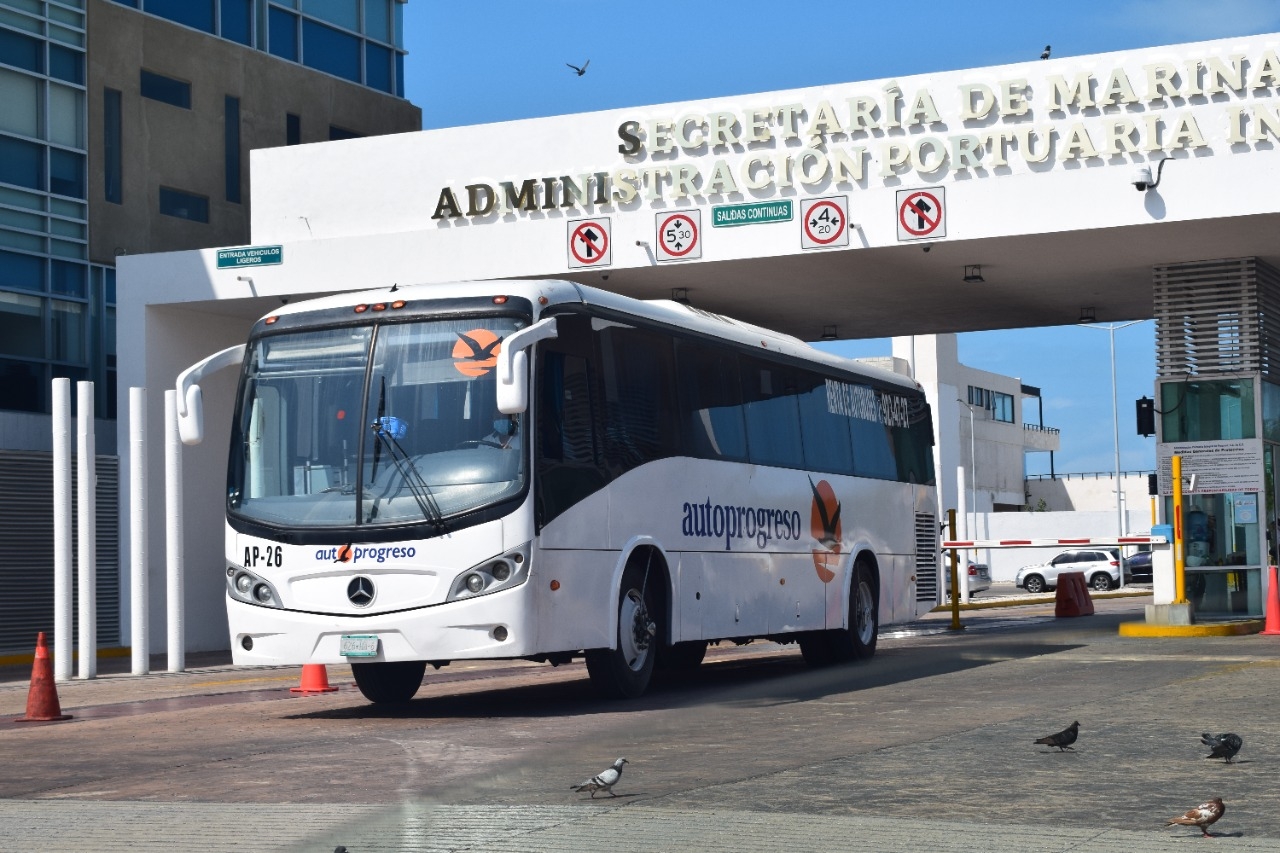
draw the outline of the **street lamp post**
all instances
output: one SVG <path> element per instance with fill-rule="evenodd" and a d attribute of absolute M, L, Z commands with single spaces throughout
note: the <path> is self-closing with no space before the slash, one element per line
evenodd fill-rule
<path fill-rule="evenodd" d="M 1124 536 L 1124 515 L 1121 479 L 1118 414 L 1118 396 L 1116 372 L 1115 343 L 1115 331 L 1146 321 L 1144 319 L 1121 324 L 1111 324 L 1106 326 L 1090 325 L 1082 322 L 1077 325 L 1086 328 L 1104 329 L 1108 331 L 1110 347 L 1110 360 L 1112 393 L 1115 488 L 1117 520 L 1117 537 Z M 1119 587 L 1124 588 L 1124 572 L 1123 555 L 1121 555 L 1119 571 Z"/>

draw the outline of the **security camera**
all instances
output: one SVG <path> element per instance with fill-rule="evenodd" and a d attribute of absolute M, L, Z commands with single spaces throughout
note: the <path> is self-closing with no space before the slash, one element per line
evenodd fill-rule
<path fill-rule="evenodd" d="M 1139 191 L 1144 191 L 1150 188 L 1153 183 L 1150 166 L 1141 166 L 1135 172 L 1132 181 L 1135 188 Z"/>

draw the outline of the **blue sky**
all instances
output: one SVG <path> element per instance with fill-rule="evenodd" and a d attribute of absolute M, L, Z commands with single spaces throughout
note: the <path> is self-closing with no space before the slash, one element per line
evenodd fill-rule
<path fill-rule="evenodd" d="M 484 2 L 413 0 L 405 7 L 406 97 L 422 108 L 424 128 L 475 124 L 970 68 L 1036 59 L 1048 43 L 1055 57 L 1140 48 L 1180 42 L 1280 31 L 1280 3 L 1275 0 L 1079 0 L 1065 3 L 1029 3 L 1024 0 L 892 3 L 839 0 L 816 4 L 758 0 L 639 4 L 602 0 L 491 0 Z M 972 333 L 959 336 L 960 359 L 969 366 L 1014 376 L 1043 390 L 1044 424 L 1063 430 L 1054 466 L 1058 473 L 1114 470 L 1114 455 L 1109 334 L 1104 330 L 1076 326 Z M 1121 465 L 1126 471 L 1154 468 L 1155 442 L 1135 434 L 1134 400 L 1154 393 L 1154 322 L 1147 321 L 1115 332 Z M 888 339 L 837 343 L 834 350 L 852 357 L 889 354 Z M 1048 454 L 1028 456 L 1029 473 L 1048 473 Z M 588 73 L 578 77 L 566 65 L 589 61 Z M 1036 420 L 1034 401 L 1029 401 L 1027 420 Z"/>

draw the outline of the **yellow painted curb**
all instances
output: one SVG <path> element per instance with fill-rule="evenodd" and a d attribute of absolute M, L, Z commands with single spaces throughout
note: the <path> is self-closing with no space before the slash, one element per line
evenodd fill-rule
<path fill-rule="evenodd" d="M 0 656 L 0 666 L 32 665 L 34 657 L 34 653 L 26 654 Z M 97 650 L 97 657 L 102 658 L 131 657 L 131 647 L 113 647 L 111 648 L 101 648 Z M 78 658 L 78 650 L 73 650 L 73 659 Z"/>
<path fill-rule="evenodd" d="M 1251 635 L 1260 632 L 1263 627 L 1263 620 L 1245 620 L 1241 621 L 1185 625 L 1170 625 L 1150 624 L 1143 622 L 1124 622 L 1119 625 L 1119 636 L 1155 638 L 1162 637 L 1195 637 Z"/>
<path fill-rule="evenodd" d="M 1056 593 L 1052 592 L 1033 597 L 1006 598 L 978 601 L 972 601 L 968 604 L 960 604 L 959 609 L 962 611 L 1052 604 L 1056 602 Z M 1094 601 L 1121 598 L 1132 598 L 1151 596 L 1152 592 L 1148 590 L 1135 592 L 1119 591 L 1099 594 L 1091 593 L 1091 597 Z M 949 612 L 953 607 L 949 604 L 936 605 L 930 612 L 934 613 Z"/>

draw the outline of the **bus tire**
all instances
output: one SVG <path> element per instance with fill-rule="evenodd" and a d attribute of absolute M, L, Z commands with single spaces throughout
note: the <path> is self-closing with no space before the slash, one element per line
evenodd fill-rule
<path fill-rule="evenodd" d="M 352 663 L 351 667 L 357 686 L 366 699 L 377 704 L 395 704 L 406 703 L 412 699 L 421 685 L 426 665 L 426 661 L 405 661 L 403 662 L 384 662 Z"/>
<path fill-rule="evenodd" d="M 659 669 L 677 672 L 685 672 L 695 670 L 701 665 L 707 650 L 707 643 L 703 641 L 689 641 L 672 644 L 659 649 L 656 665 Z"/>
<path fill-rule="evenodd" d="M 646 692 L 655 667 L 660 631 L 656 621 L 659 615 L 655 602 L 654 586 L 659 582 L 660 572 L 650 570 L 647 584 L 643 565 L 632 564 L 624 571 L 618 601 L 618 633 L 616 649 L 590 649 L 585 652 L 586 667 L 593 686 L 606 698 L 629 699 L 637 698 Z"/>
<path fill-rule="evenodd" d="M 878 591 L 874 572 L 866 561 L 859 560 L 854 566 L 850 587 L 849 614 L 849 627 L 828 632 L 832 649 L 836 662 L 846 662 L 869 658 L 874 655 L 878 637 Z"/>
<path fill-rule="evenodd" d="M 836 662 L 836 657 L 830 637 L 826 630 L 802 632 L 797 639 L 803 659 L 808 666 L 815 668 L 830 666 Z"/>

